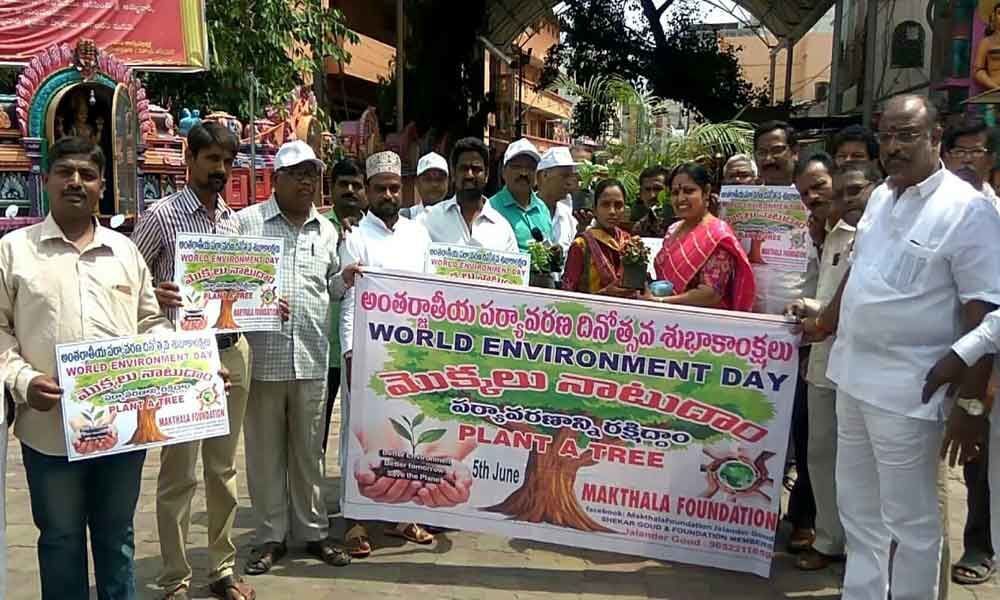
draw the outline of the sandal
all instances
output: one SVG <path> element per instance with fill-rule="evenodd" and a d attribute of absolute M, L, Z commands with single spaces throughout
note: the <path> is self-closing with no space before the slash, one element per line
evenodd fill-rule
<path fill-rule="evenodd" d="M 792 554 L 797 554 L 810 549 L 815 541 L 815 529 L 798 528 L 793 531 L 787 545 L 787 551 Z"/>
<path fill-rule="evenodd" d="M 434 542 L 434 536 L 429 533 L 419 525 L 414 523 L 404 524 L 406 523 L 400 523 L 393 526 L 388 526 L 385 531 L 386 536 L 405 539 L 407 541 L 422 545 L 427 545 Z"/>
<path fill-rule="evenodd" d="M 951 577 L 953 582 L 962 585 L 977 585 L 989 581 L 995 572 L 996 566 L 993 560 L 985 555 L 964 555 L 962 559 L 952 566 L 951 571 Z"/>
<path fill-rule="evenodd" d="M 209 590 L 216 599 L 223 600 L 256 600 L 256 592 L 252 587 L 239 578 L 230 575 L 219 579 L 209 585 Z M 238 594 L 238 598 L 233 597 L 232 593 Z"/>
<path fill-rule="evenodd" d="M 362 559 L 369 557 L 372 552 L 372 547 L 365 528 L 361 524 L 356 524 L 345 534 L 345 541 L 349 555 L 353 558 Z"/>
<path fill-rule="evenodd" d="M 825 569 L 834 563 L 843 562 L 845 559 L 844 555 L 834 556 L 824 554 L 810 547 L 800 555 L 796 562 L 796 568 L 803 571 L 816 571 Z"/>
<path fill-rule="evenodd" d="M 266 574 L 270 569 L 287 554 L 287 546 L 282 542 L 268 542 L 258 547 L 254 548 L 252 554 L 256 556 L 246 565 L 245 570 L 246 574 L 253 576 Z"/>
<path fill-rule="evenodd" d="M 350 564 L 351 558 L 349 554 L 337 546 L 329 539 L 325 539 L 307 543 L 306 548 L 307 553 L 321 560 L 325 563 L 331 566 L 340 567 L 346 566 Z"/>
<path fill-rule="evenodd" d="M 178 587 L 172 591 L 166 593 L 162 598 L 162 600 L 190 600 L 190 598 L 187 587 L 182 585 Z"/>

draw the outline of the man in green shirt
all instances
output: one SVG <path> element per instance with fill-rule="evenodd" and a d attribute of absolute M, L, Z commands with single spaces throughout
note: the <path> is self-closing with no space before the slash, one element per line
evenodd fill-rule
<path fill-rule="evenodd" d="M 552 242 L 552 225 L 550 213 L 547 206 L 534 192 L 535 172 L 541 155 L 530 141 L 522 138 L 510 144 L 505 152 L 502 174 L 505 185 L 499 192 L 490 199 L 490 205 L 502 215 L 510 224 L 514 231 L 520 251 L 527 252 L 529 244 L 540 235 L 544 241 Z"/>
<path fill-rule="evenodd" d="M 345 232 L 360 220 L 368 205 L 366 197 L 364 170 L 360 162 L 353 158 L 345 158 L 335 164 L 331 171 L 331 185 L 334 207 L 326 213 L 327 218 L 336 226 L 340 243 L 344 242 Z M 339 331 L 340 302 L 331 302 L 330 353 L 328 369 L 328 394 L 326 410 L 325 435 L 323 437 L 323 448 L 326 452 L 335 399 L 341 382 L 341 360 L 342 356 Z"/>

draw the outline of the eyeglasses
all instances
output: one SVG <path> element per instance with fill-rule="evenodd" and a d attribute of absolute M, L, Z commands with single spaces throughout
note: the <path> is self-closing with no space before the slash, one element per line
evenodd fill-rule
<path fill-rule="evenodd" d="M 878 142 L 882 145 L 886 145 L 896 141 L 902 144 L 912 144 L 929 133 L 924 130 L 901 130 L 893 132 L 878 132 L 876 135 Z"/>
<path fill-rule="evenodd" d="M 776 145 L 766 149 L 760 149 L 755 151 L 755 156 L 758 160 L 762 160 L 770 158 L 776 158 L 786 153 L 790 148 L 786 145 Z"/>
<path fill-rule="evenodd" d="M 964 148 L 956 147 L 948 151 L 949 156 L 956 159 L 961 160 L 968 158 L 972 158 L 977 159 L 981 158 L 987 154 L 989 150 L 981 147 L 977 148 Z"/>
<path fill-rule="evenodd" d="M 319 171 L 313 167 L 308 167 L 304 168 L 291 168 L 282 170 L 282 172 L 295 179 L 301 182 L 313 180 L 319 176 Z"/>

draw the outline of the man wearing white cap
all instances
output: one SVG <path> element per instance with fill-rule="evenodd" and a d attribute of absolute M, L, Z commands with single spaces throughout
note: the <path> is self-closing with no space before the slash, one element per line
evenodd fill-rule
<path fill-rule="evenodd" d="M 489 150 L 480 139 L 468 137 L 458 141 L 452 151 L 451 158 L 454 174 L 455 196 L 423 212 L 417 220 L 427 228 L 433 242 L 479 247 L 502 252 L 518 253 L 517 240 L 510 225 L 504 217 L 490 206 L 483 193 L 489 173 L 488 166 Z"/>
<path fill-rule="evenodd" d="M 490 206 L 506 218 L 515 233 L 519 248 L 523 252 L 527 252 L 529 244 L 539 239 L 552 240 L 552 222 L 549 210 L 541 199 L 534 193 L 535 173 L 541 157 L 533 144 L 528 140 L 522 138 L 511 143 L 505 152 L 503 164 L 503 178 L 505 185 L 497 194 L 490 198 Z"/>
<path fill-rule="evenodd" d="M 289 319 L 283 323 L 280 331 L 247 333 L 252 352 L 252 379 L 245 423 L 245 439 L 248 485 L 256 520 L 255 547 L 245 571 L 252 576 L 266 573 L 287 553 L 286 540 L 293 536 L 306 542 L 307 552 L 332 566 L 343 566 L 350 562 L 349 556 L 328 538 L 328 517 L 321 489 L 324 473 L 323 444 L 330 307 L 352 284 L 358 268 L 354 263 L 340 270 L 337 228 L 317 211 L 312 202 L 321 180 L 324 164 L 317 159 L 311 147 L 299 140 L 283 144 L 275 158 L 275 182 L 273 198 L 238 212 L 241 235 L 284 239 L 280 291 L 288 304 Z"/>
<path fill-rule="evenodd" d="M 448 188 L 449 170 L 447 160 L 442 156 L 434 152 L 430 152 L 418 160 L 416 186 L 419 202 L 410 207 L 401 209 L 400 214 L 409 219 L 415 219 L 427 209 L 441 202 L 447 196 Z"/>
<path fill-rule="evenodd" d="M 431 239 L 424 227 L 400 214 L 402 183 L 400 158 L 395 152 L 385 151 L 369 156 L 366 164 L 369 211 L 348 234 L 340 249 L 340 259 L 343 264 L 421 273 L 425 272 L 425 262 Z M 340 325 L 345 381 L 342 387 L 346 392 L 342 405 L 342 425 L 349 425 L 350 391 L 350 380 L 355 304 L 354 294 L 347 294 L 342 302 Z M 378 477 L 370 472 L 358 474 L 353 466 L 346 463 L 349 446 L 355 439 L 360 444 L 363 438 L 347 430 L 341 432 L 341 471 L 343 477 L 356 476 L 362 495 L 376 487 L 364 477 Z M 365 558 L 373 551 L 364 525 L 357 523 L 350 527 L 345 536 L 349 551 L 356 558 Z M 417 524 L 389 524 L 385 534 L 421 544 L 433 543 L 433 536 Z M 366 443 L 381 447 L 380 441 L 365 438 Z M 346 485 L 341 485 L 342 496 Z"/>
<path fill-rule="evenodd" d="M 562 247 L 565 256 L 578 233 L 579 223 L 573 214 L 571 192 L 575 183 L 578 163 L 573 160 L 569 148 L 563 147 L 556 147 L 548 150 L 543 154 L 537 168 L 538 194 L 548 208 L 552 221 L 552 235 L 551 242 Z"/>

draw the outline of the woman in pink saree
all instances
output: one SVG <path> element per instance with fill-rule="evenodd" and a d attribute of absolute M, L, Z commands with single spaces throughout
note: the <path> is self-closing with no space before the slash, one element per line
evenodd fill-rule
<path fill-rule="evenodd" d="M 681 219 L 670 227 L 665 237 L 662 248 L 654 260 L 654 268 L 658 279 L 669 281 L 673 286 L 673 294 L 665 297 L 648 297 L 648 299 L 665 303 L 742 311 L 750 311 L 754 301 L 755 283 L 752 268 L 742 246 L 728 225 L 714 215 L 710 177 L 703 167 L 695 163 L 685 163 L 674 169 L 668 183 L 675 215 Z"/>

